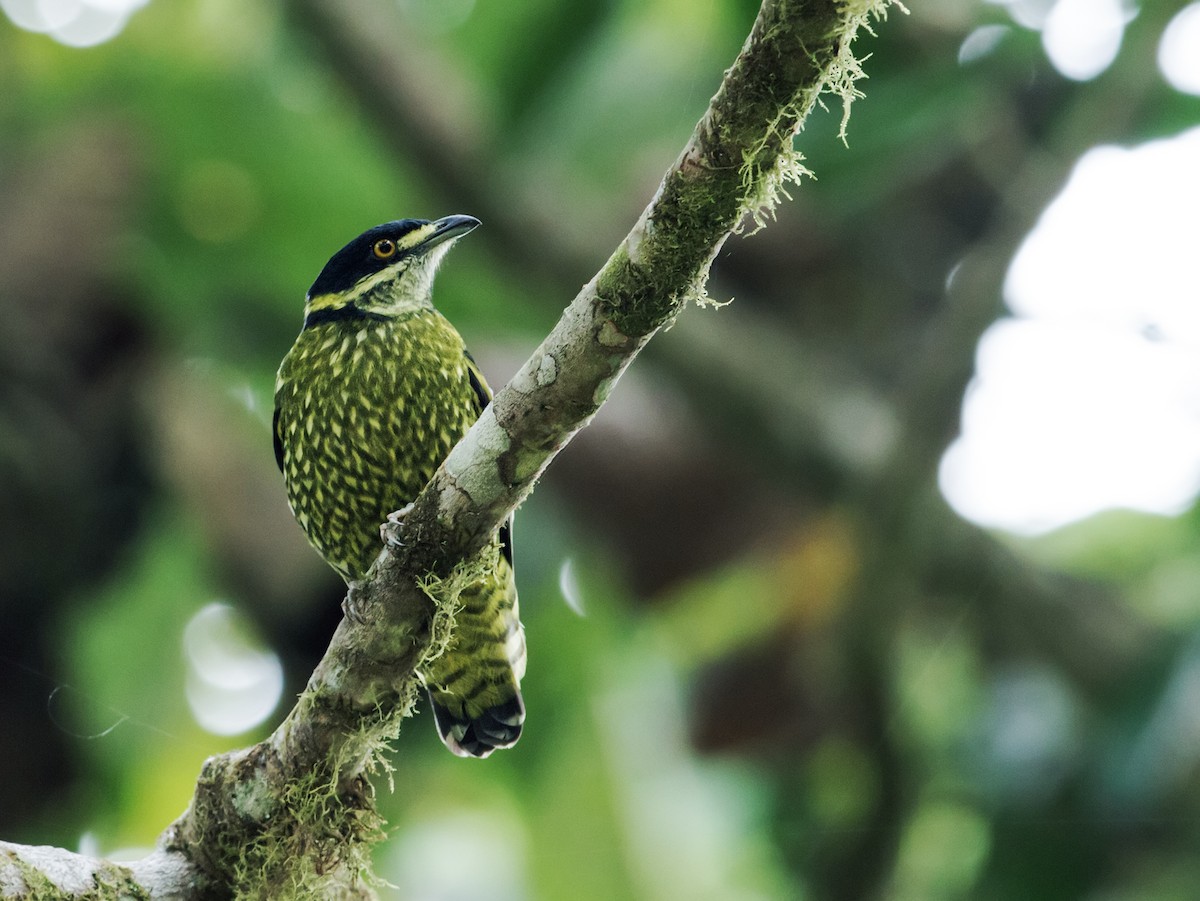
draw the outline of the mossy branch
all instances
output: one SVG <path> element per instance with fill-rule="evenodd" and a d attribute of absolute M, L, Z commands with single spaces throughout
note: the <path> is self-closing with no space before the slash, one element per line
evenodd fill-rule
<path fill-rule="evenodd" d="M 167 890 L 143 877 L 146 868 L 115 868 L 129 895 L 144 887 L 147 897 L 371 897 L 374 887 L 367 860 L 370 844 L 382 835 L 368 775 L 386 766 L 382 754 L 419 693 L 416 665 L 444 641 L 452 624 L 456 585 L 486 551 L 497 528 L 529 493 L 552 458 L 594 415 L 631 359 L 692 300 L 702 301 L 710 265 L 726 238 L 748 220 L 763 226 L 786 183 L 805 173 L 792 139 L 822 94 L 833 94 L 848 108 L 862 72 L 850 48 L 858 30 L 882 15 L 895 0 L 764 0 L 751 33 L 694 133 L 627 237 L 566 309 L 559 323 L 450 455 L 400 523 L 387 525 L 388 543 L 367 580 L 352 591 L 346 616 L 295 708 L 268 739 L 250 748 L 212 758 L 204 764 L 190 808 L 165 833 L 153 858 L 173 878 Z M 0 895 L 11 872 L 31 886 L 43 877 L 61 885 L 31 857 L 0 847 Z"/>
<path fill-rule="evenodd" d="M 791 142 L 807 116 L 825 93 L 838 97 L 848 112 L 862 71 L 850 49 L 858 30 L 895 4 L 887 0 L 800 2 L 796 0 L 766 0 L 742 50 L 680 156 L 666 174 L 652 201 L 600 272 L 578 294 L 550 334 L 457 447 L 416 502 L 403 527 L 393 533 L 406 549 L 389 557 L 381 571 L 443 572 L 484 545 L 498 524 L 527 496 L 552 457 L 592 418 L 627 365 L 653 335 L 676 317 L 688 300 L 703 300 L 710 265 L 725 240 L 744 221 L 770 210 L 787 183 L 805 173 Z"/>

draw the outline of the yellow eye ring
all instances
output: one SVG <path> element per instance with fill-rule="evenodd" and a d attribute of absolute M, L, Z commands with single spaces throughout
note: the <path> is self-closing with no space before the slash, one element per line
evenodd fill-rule
<path fill-rule="evenodd" d="M 396 254 L 397 248 L 395 242 L 389 239 L 382 239 L 374 243 L 372 250 L 374 256 L 382 260 L 386 260 L 391 258 Z"/>

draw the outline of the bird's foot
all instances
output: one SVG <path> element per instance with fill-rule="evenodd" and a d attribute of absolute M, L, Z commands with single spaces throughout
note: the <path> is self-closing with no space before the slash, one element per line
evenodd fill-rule
<path fill-rule="evenodd" d="M 389 513 L 385 523 L 381 524 L 380 531 L 381 537 L 385 545 L 390 548 L 404 547 L 404 543 L 399 537 L 406 517 L 412 511 L 414 504 L 409 503 L 400 509 Z"/>
<path fill-rule="evenodd" d="M 348 619 L 357 625 L 366 625 L 367 619 L 362 608 L 362 602 L 364 598 L 362 583 L 358 581 L 349 581 L 347 593 L 342 604 L 343 613 Z"/>

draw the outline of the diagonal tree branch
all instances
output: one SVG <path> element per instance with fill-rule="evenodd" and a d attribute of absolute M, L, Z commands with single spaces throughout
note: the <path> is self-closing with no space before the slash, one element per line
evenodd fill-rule
<path fill-rule="evenodd" d="M 861 71 L 849 48 L 858 30 L 894 0 L 765 0 L 750 35 L 690 140 L 625 240 L 567 308 L 555 328 L 450 455 L 400 523 L 386 526 L 388 542 L 368 579 L 351 594 L 351 608 L 296 706 L 271 737 L 253 747 L 212 758 L 203 767 L 191 806 L 163 835 L 160 849 L 140 866 L 104 871 L 156 897 L 178 896 L 182 884 L 188 897 L 372 897 L 368 847 L 381 833 L 368 775 L 386 765 L 382 755 L 401 718 L 411 710 L 419 686 L 415 670 L 426 655 L 436 653 L 451 627 L 455 591 L 486 552 L 496 528 L 529 493 L 551 459 L 594 415 L 625 368 L 656 332 L 675 318 L 689 300 L 702 300 L 711 262 L 722 244 L 744 219 L 772 206 L 782 182 L 802 172 L 791 139 L 823 92 L 834 92 L 848 104 Z M 39 866 L 32 850 L 3 845 L 0 849 L 0 896 L 14 873 L 28 885 L 40 879 L 60 885 L 63 898 L 78 895 Z M 155 882 L 157 872 L 170 873 L 170 882 Z"/>

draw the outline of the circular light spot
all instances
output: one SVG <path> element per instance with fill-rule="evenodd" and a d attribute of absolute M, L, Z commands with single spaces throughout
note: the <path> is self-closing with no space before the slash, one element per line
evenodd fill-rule
<path fill-rule="evenodd" d="M 571 558 L 565 558 L 561 565 L 559 572 L 559 588 L 563 598 L 569 608 L 581 617 L 586 615 L 583 594 L 574 562 Z"/>
<path fill-rule="evenodd" d="M 233 735 L 242 733 L 256 726 L 269 716 L 278 704 L 283 688 L 282 664 L 274 653 L 259 646 L 250 635 L 249 625 L 236 609 L 227 604 L 214 602 L 201 609 L 185 627 L 183 639 L 187 668 L 185 693 L 194 717 L 201 726 L 214 734 Z"/>
<path fill-rule="evenodd" d="M 93 46 L 108 40 L 115 36 L 123 29 L 131 13 L 147 4 L 148 0 L 0 0 L 0 8 L 16 26 L 29 30 L 46 34 L 66 46 L 81 47 Z"/>
<path fill-rule="evenodd" d="M 897 856 L 894 896 L 912 898 L 959 897 L 970 895 L 970 891 L 989 856 L 992 842 L 991 830 L 987 819 L 974 808 L 957 802 L 936 800 L 921 803 L 905 826 Z"/>
<path fill-rule="evenodd" d="M 439 814 L 414 821 L 391 841 L 381 864 L 381 872 L 399 888 L 399 897 L 448 901 L 485 898 L 495 901 L 520 901 L 530 896 L 526 865 L 525 839 L 520 823 L 503 809 L 451 809 Z"/>
<path fill-rule="evenodd" d="M 86 4 L 96 9 L 107 12 L 126 16 L 146 5 L 149 0 L 85 0 Z"/>
<path fill-rule="evenodd" d="M 38 10 L 45 24 L 45 30 L 51 32 L 71 24 L 75 19 L 79 17 L 84 7 L 82 0 L 37 0 Z"/>
<path fill-rule="evenodd" d="M 1158 51 L 1158 64 L 1165 79 L 1175 90 L 1200 96 L 1200 3 L 1193 3 L 1179 12 L 1168 24 L 1163 34 Z"/>
<path fill-rule="evenodd" d="M 178 212 L 183 227 L 197 239 L 210 243 L 226 243 L 236 240 L 246 234 L 262 215 L 263 203 L 258 183 L 250 172 L 235 163 L 225 160 L 208 160 L 194 164 L 183 174 L 178 195 Z"/>
<path fill-rule="evenodd" d="M 994 24 L 981 26 L 975 29 L 965 38 L 960 46 L 957 57 L 959 64 L 971 63 L 992 53 L 1001 41 L 1011 30 L 1009 26 Z"/>
<path fill-rule="evenodd" d="M 1000 320 L 980 339 L 975 377 L 964 398 L 963 434 L 945 453 L 940 470 L 941 490 L 957 512 L 974 522 L 1021 532 L 1040 533 L 1109 508 L 1126 508 L 1167 515 L 1186 509 L 1200 487 L 1200 311 L 1194 289 L 1194 236 L 1200 233 L 1200 127 L 1173 137 L 1128 148 L 1098 147 L 1081 156 L 1060 194 L 1050 203 L 1014 257 L 1003 290 L 1009 306 L 1021 319 Z"/>
<path fill-rule="evenodd" d="M 1169 515 L 1184 509 L 1200 485 L 1200 419 L 1197 415 L 1200 362 L 1181 348 L 1172 348 L 1120 329 L 1063 322 L 1003 320 L 987 330 L 979 345 L 976 376 L 964 399 L 963 434 L 944 454 L 939 473 L 943 494 L 960 514 L 981 524 L 1029 533 L 1043 532 L 1110 508 L 1129 508 Z"/>
<path fill-rule="evenodd" d="M 1141 333 L 1150 323 L 1174 340 L 1200 343 L 1200 308 L 1195 295 L 1195 236 L 1200 233 L 1200 128 L 1128 148 L 1100 145 L 1079 158 L 1061 192 L 1048 206 L 1015 255 L 1004 285 L 1005 299 L 1016 314 L 1031 317 L 1050 317 L 1110 323 Z"/>
<path fill-rule="evenodd" d="M 1095 78 L 1110 66 L 1119 51 L 1127 16 L 1119 0 L 1058 0 L 1046 19 L 1042 35 L 1044 48 L 1051 62 L 1060 73 L 1073 80 L 1086 81 Z"/>
<path fill-rule="evenodd" d="M 1016 23 L 1031 30 L 1041 30 L 1050 11 L 1054 4 L 1055 0 L 988 0 L 994 3 L 1005 6 L 1009 14 Z"/>
<path fill-rule="evenodd" d="M 45 32 L 49 26 L 40 8 L 39 0 L 0 0 L 0 7 L 16 27 L 35 32 Z"/>
<path fill-rule="evenodd" d="M 66 23 L 49 31 L 50 35 L 61 44 L 79 48 L 94 46 L 105 42 L 116 36 L 124 28 L 129 16 L 123 12 L 113 12 L 85 4 L 76 16 Z"/>

